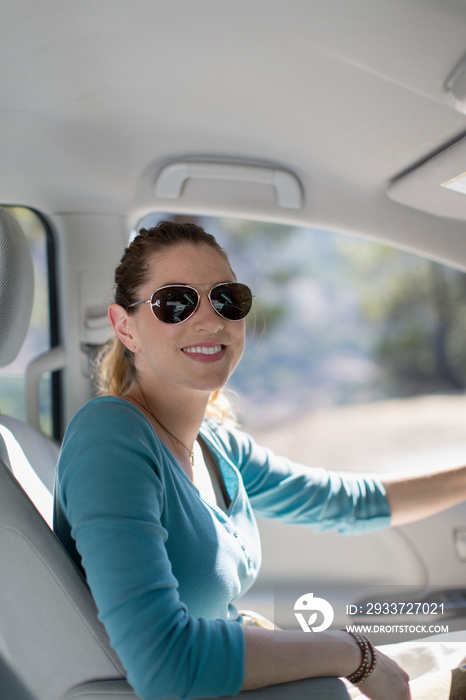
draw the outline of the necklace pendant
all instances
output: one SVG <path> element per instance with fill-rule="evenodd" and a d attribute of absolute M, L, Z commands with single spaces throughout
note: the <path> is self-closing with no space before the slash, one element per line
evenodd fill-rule
<path fill-rule="evenodd" d="M 194 467 L 194 451 L 190 451 L 190 462 L 192 467 Z"/>

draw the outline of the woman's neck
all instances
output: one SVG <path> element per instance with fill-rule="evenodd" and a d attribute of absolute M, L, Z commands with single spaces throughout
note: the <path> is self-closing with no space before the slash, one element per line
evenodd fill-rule
<path fill-rule="evenodd" d="M 146 413 L 158 435 L 167 447 L 183 462 L 192 461 L 191 454 L 203 420 L 209 399 L 209 395 L 189 396 L 178 397 L 175 390 L 168 395 L 166 392 L 155 392 L 143 387 L 135 380 L 122 397 L 130 401 Z"/>

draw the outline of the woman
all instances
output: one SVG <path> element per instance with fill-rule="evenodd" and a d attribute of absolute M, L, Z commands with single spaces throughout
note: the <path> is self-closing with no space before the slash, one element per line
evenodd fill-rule
<path fill-rule="evenodd" d="M 357 478 L 293 464 L 257 446 L 246 434 L 228 426 L 220 392 L 241 358 L 245 337 L 245 318 L 252 305 L 251 290 L 237 281 L 226 256 L 213 237 L 196 225 L 161 222 L 155 229 L 141 231 L 125 252 L 115 276 L 117 294 L 108 314 L 117 337 L 101 366 L 106 395 L 93 400 L 72 419 L 63 444 L 56 484 L 55 530 L 79 566 L 83 568 L 98 607 L 100 617 L 137 693 L 144 698 L 186 698 L 234 695 L 243 690 L 319 676 L 346 677 L 359 684 L 359 691 L 374 700 L 404 700 L 409 697 L 408 676 L 394 661 L 373 649 L 368 641 L 343 632 L 323 632 L 316 635 L 263 629 L 245 624 L 232 603 L 253 584 L 260 565 L 260 544 L 253 512 L 322 529 L 335 528 L 345 532 L 363 532 L 428 515 L 464 499 L 466 475 L 463 468 L 438 476 L 402 481 L 361 475 Z"/>

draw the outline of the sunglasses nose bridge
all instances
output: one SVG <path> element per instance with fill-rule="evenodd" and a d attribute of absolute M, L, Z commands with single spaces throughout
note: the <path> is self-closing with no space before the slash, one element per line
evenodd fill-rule
<path fill-rule="evenodd" d="M 223 324 L 222 316 L 217 311 L 211 299 L 211 290 L 203 291 L 196 290 L 198 294 L 198 301 L 195 313 L 195 317 L 198 322 L 209 327 L 213 325 Z"/>
<path fill-rule="evenodd" d="M 198 291 L 198 299 L 197 310 L 200 310 L 202 304 L 203 305 L 208 305 L 205 307 L 209 309 L 215 311 L 211 298 L 211 290 L 207 290 L 209 291 Z M 207 297 L 206 298 L 203 302 L 203 297 Z"/>

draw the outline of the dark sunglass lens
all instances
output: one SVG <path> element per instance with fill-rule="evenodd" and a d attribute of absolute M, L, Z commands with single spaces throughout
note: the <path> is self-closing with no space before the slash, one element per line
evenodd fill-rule
<path fill-rule="evenodd" d="M 246 285 L 238 283 L 228 283 L 217 286 L 212 290 L 210 296 L 213 307 L 220 315 L 228 320 L 240 320 L 246 317 L 250 310 L 252 305 L 253 296 L 250 289 Z"/>
<path fill-rule="evenodd" d="M 157 290 L 153 295 L 151 302 L 154 315 L 161 321 L 168 324 L 174 324 L 184 322 L 195 310 L 198 302 L 198 298 L 195 290 L 185 287 L 168 287 Z"/>

